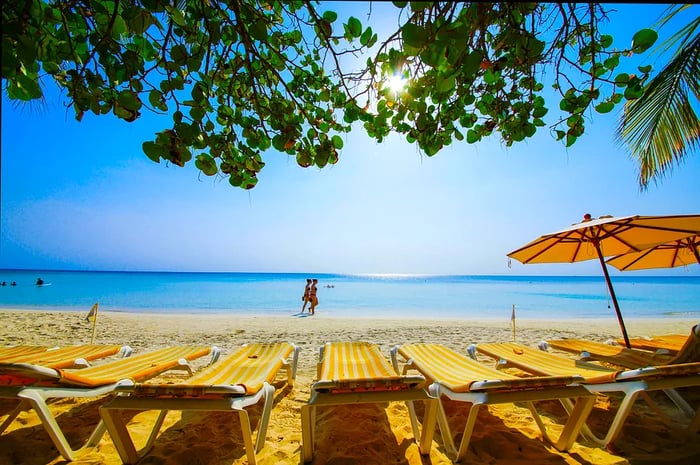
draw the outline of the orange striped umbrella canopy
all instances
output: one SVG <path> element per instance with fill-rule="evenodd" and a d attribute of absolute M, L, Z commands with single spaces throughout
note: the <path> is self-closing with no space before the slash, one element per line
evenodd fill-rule
<path fill-rule="evenodd" d="M 639 215 L 622 217 L 602 216 L 594 219 L 589 215 L 585 215 L 584 220 L 562 230 L 543 235 L 507 255 L 524 263 L 570 263 L 599 258 L 596 243 L 600 248 L 602 255 L 606 257 L 642 251 L 664 243 L 680 240 L 695 234 L 700 235 L 700 215 L 641 216 Z"/>
<path fill-rule="evenodd" d="M 700 235 L 694 235 L 685 238 L 661 244 L 645 250 L 619 255 L 607 260 L 607 263 L 622 271 L 661 268 L 670 268 L 689 265 L 695 263 L 700 264 Z"/>

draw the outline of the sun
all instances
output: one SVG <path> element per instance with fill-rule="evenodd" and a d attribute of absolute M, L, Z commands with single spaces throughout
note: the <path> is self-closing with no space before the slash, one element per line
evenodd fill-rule
<path fill-rule="evenodd" d="M 405 89 L 408 81 L 398 74 L 394 74 L 386 79 L 386 84 L 394 93 L 398 94 L 402 93 Z"/>

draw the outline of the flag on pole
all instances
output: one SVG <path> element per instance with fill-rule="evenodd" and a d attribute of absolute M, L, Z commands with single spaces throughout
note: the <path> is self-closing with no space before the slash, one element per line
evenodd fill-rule
<path fill-rule="evenodd" d="M 90 310 L 86 317 L 86 322 L 92 322 L 92 323 L 96 322 L 98 310 L 98 303 L 95 303 Z"/>
<path fill-rule="evenodd" d="M 513 342 L 516 342 L 516 317 L 515 306 L 513 303 L 512 307 L 511 322 L 512 328 Z"/>
<path fill-rule="evenodd" d="M 86 317 L 86 321 L 88 322 L 92 322 L 93 326 L 92 336 L 91 339 L 90 344 L 93 344 L 94 342 L 95 337 L 96 333 L 96 326 L 98 311 L 98 303 L 95 303 L 90 310 Z"/>

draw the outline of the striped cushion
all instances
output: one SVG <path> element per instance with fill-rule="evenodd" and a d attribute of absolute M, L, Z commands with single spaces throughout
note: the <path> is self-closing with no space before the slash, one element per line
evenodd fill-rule
<path fill-rule="evenodd" d="M 437 382 L 454 392 L 469 392 L 473 390 L 482 390 L 481 386 L 475 389 L 475 383 L 483 381 L 497 381 L 498 389 L 514 390 L 519 389 L 537 389 L 547 387 L 568 385 L 574 380 L 570 377 L 521 378 L 494 369 L 473 360 L 441 344 L 416 343 L 403 345 L 399 349 L 399 353 L 427 378 L 432 381 Z"/>
<path fill-rule="evenodd" d="M 206 396 L 212 386 L 241 386 L 247 395 L 255 394 L 262 388 L 265 382 L 273 383 L 278 372 L 294 349 L 293 344 L 286 343 L 261 343 L 245 345 L 226 358 L 206 368 L 183 383 L 173 384 L 137 384 L 131 390 L 140 395 L 162 396 L 166 395 L 179 396 Z"/>
<path fill-rule="evenodd" d="M 631 347 L 653 351 L 664 349 L 674 353 L 680 350 L 688 338 L 687 336 L 679 335 L 667 335 L 663 336 L 656 336 L 649 338 L 634 338 L 630 339 L 630 343 Z M 618 339 L 617 342 L 623 346 L 625 343 L 624 339 Z"/>
<path fill-rule="evenodd" d="M 366 342 L 332 342 L 325 345 L 319 373 L 319 381 L 313 384 L 316 391 L 329 391 L 335 393 L 348 392 L 381 391 L 401 390 L 414 388 L 418 384 L 422 384 L 423 379 L 399 376 L 385 357 L 377 345 Z"/>
<path fill-rule="evenodd" d="M 19 345 L 21 346 L 4 347 L 0 347 L 0 362 L 9 362 L 14 361 L 15 358 L 20 357 L 26 357 L 35 354 L 47 351 L 50 348 L 42 346 L 35 346 Z"/>
<path fill-rule="evenodd" d="M 675 376 L 679 376 L 696 375 L 700 374 L 700 362 L 694 362 L 692 363 L 676 364 L 643 368 L 636 370 L 631 370 L 621 373 L 618 378 L 625 380 L 638 379 L 642 378 L 646 379 L 653 378 L 665 378 Z"/>
<path fill-rule="evenodd" d="M 512 365 L 524 371 L 541 376 L 580 376 L 584 378 L 586 383 L 602 383 L 614 381 L 619 371 L 613 369 L 552 354 L 543 351 L 512 343 L 484 343 L 477 346 L 478 351 L 494 358 L 506 360 Z"/>
<path fill-rule="evenodd" d="M 6 363 L 26 363 L 48 367 L 57 369 L 62 368 L 67 368 L 73 366 L 76 359 L 82 358 L 89 361 L 110 356 L 118 353 L 121 348 L 121 345 L 92 345 L 88 344 L 45 350 L 41 352 L 25 355 L 21 355 L 1 360 Z"/>
<path fill-rule="evenodd" d="M 572 353 L 580 354 L 582 352 L 587 352 L 593 357 L 591 358 L 627 368 L 638 368 L 653 365 L 661 365 L 669 362 L 670 356 L 659 355 L 627 348 L 619 346 L 578 339 L 565 339 L 563 340 L 548 340 L 547 343 L 553 348 Z"/>
<path fill-rule="evenodd" d="M 131 379 L 137 382 L 145 380 L 162 373 L 177 366 L 181 358 L 189 361 L 207 355 L 212 348 L 204 346 L 173 346 L 137 355 L 96 366 L 89 367 L 78 370 L 58 370 L 61 376 L 61 382 L 68 385 L 99 386 L 115 383 L 123 379 Z"/>
<path fill-rule="evenodd" d="M 371 380 L 379 378 L 399 378 L 377 345 L 364 342 L 335 342 L 326 344 L 320 375 L 321 380 L 345 381 L 350 380 Z"/>

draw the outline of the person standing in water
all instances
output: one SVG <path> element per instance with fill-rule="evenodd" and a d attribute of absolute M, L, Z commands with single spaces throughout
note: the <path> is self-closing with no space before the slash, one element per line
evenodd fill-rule
<path fill-rule="evenodd" d="M 318 280 L 314 278 L 311 285 L 309 294 L 309 298 L 311 306 L 310 305 L 309 311 L 311 315 L 315 315 L 315 309 L 318 303 L 317 294 L 317 286 Z"/>
<path fill-rule="evenodd" d="M 303 313 L 306 307 L 306 305 L 310 303 L 310 291 L 312 283 L 312 280 L 309 278 L 306 279 L 307 282 L 305 288 L 304 293 L 302 297 L 303 305 L 301 311 L 301 313 Z"/>

